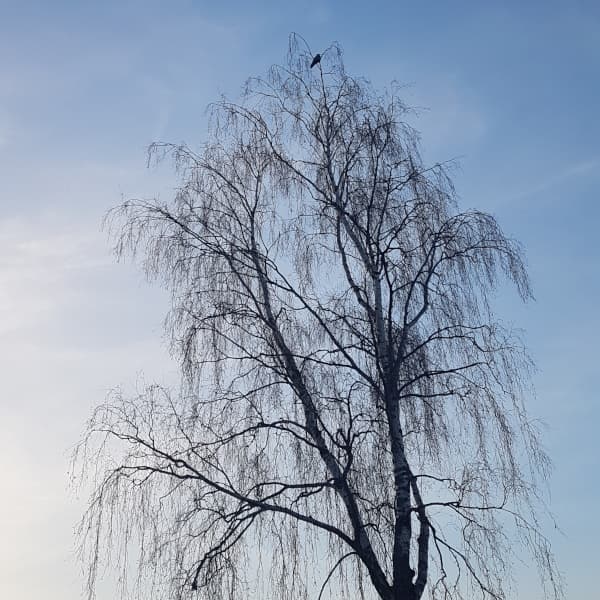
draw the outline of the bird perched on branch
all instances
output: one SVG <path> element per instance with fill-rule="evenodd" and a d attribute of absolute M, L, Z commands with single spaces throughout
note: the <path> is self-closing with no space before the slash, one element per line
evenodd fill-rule
<path fill-rule="evenodd" d="M 321 56 L 319 53 L 315 55 L 311 63 L 310 68 L 312 68 L 321 62 Z"/>

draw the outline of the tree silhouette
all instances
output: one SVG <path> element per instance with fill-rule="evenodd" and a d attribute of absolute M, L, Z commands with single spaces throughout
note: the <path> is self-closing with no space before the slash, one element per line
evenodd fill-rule
<path fill-rule="evenodd" d="M 428 593 L 431 598 L 509 598 L 514 550 L 523 546 L 536 559 L 548 597 L 561 597 L 560 582 L 537 515 L 544 513 L 539 493 L 549 466 L 523 404 L 531 364 L 517 336 L 494 319 L 489 300 L 499 280 L 509 279 L 524 300 L 532 294 L 518 244 L 505 236 L 492 216 L 478 211 L 459 212 L 447 165 L 425 166 L 419 155 L 417 134 L 405 121 L 408 112 L 394 90 L 378 95 L 367 81 L 347 75 L 337 45 L 326 50 L 320 73 L 308 68 L 310 55 L 293 35 L 286 66 L 274 66 L 265 78 L 250 79 L 239 104 L 223 100 L 213 107 L 209 141 L 197 153 L 186 146 L 155 144 L 151 156 L 173 159 L 182 182 L 172 202 L 129 200 L 109 215 L 118 255 L 138 255 L 149 277 L 158 279 L 172 290 L 173 306 L 166 326 L 182 369 L 182 387 L 176 392 L 151 385 L 134 398 L 115 391 L 94 413 L 77 455 L 96 483 L 80 531 L 90 591 L 109 553 L 126 565 L 130 553 L 157 597 L 188 598 L 194 589 L 200 598 L 318 597 L 417 600 Z"/>

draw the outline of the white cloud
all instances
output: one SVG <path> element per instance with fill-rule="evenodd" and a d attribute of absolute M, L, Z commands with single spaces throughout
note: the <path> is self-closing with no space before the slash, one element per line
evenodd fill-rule
<path fill-rule="evenodd" d="M 115 264 L 107 249 L 105 236 L 86 221 L 68 223 L 65 219 L 49 214 L 0 220 L 0 362 L 3 374 L 2 399 L 0 406 L 0 468 L 4 492 L 0 496 L 0 528 L 2 532 L 0 597 L 18 600 L 33 600 L 41 595 L 54 598 L 77 597 L 82 585 L 74 555 L 75 540 L 72 531 L 82 512 L 81 502 L 75 502 L 68 489 L 69 448 L 77 441 L 92 407 L 102 401 L 108 389 L 116 385 L 133 383 L 142 371 L 164 383 L 174 379 L 172 366 L 160 339 L 160 323 L 166 304 L 164 294 L 141 284 L 141 278 L 131 266 Z"/>
<path fill-rule="evenodd" d="M 68 232 L 52 233 L 37 230 L 31 222 L 15 219 L 0 221 L 0 335 L 17 330 L 26 325 L 38 326 L 60 305 L 68 291 L 66 287 L 70 274 L 76 271 L 102 266 L 108 262 L 108 257 L 98 252 L 98 238 L 85 233 Z M 49 227 L 51 232 L 54 225 Z"/>

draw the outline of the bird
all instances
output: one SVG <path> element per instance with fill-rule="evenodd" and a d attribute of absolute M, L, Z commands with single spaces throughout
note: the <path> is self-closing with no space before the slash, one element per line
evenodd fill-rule
<path fill-rule="evenodd" d="M 310 67 L 311 68 L 312 68 L 321 62 L 321 55 L 318 53 L 317 53 L 312 60 Z"/>

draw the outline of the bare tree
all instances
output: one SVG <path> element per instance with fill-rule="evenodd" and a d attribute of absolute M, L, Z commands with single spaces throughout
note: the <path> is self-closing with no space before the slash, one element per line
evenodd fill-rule
<path fill-rule="evenodd" d="M 550 466 L 523 405 L 531 364 L 517 336 L 496 321 L 488 303 L 499 280 L 510 280 L 525 301 L 531 293 L 519 245 L 505 236 L 492 216 L 479 211 L 459 212 L 446 165 L 425 166 L 419 155 L 417 134 L 405 121 L 408 112 L 393 90 L 377 95 L 367 81 L 347 75 L 337 45 L 322 52 L 322 61 L 310 71 L 311 53 L 293 36 L 287 65 L 273 67 L 266 78 L 250 79 L 239 104 L 224 100 L 213 106 L 210 141 L 197 153 L 186 146 L 155 144 L 150 155 L 174 160 L 182 183 L 172 201 L 128 201 L 110 214 L 118 255 L 138 254 L 149 277 L 159 279 L 172 290 L 173 308 L 166 325 L 184 377 L 178 393 L 151 385 L 133 399 L 115 391 L 94 413 L 78 455 L 96 479 L 81 531 L 90 593 L 109 554 L 122 564 L 124 578 L 134 562 L 157 596 L 184 598 L 195 590 L 200 598 L 278 597 L 283 598 L 370 598 L 416 600 L 422 597 L 508 599 L 516 548 L 526 548 L 538 564 L 547 598 L 561 597 L 560 581 L 538 517 L 546 512 L 539 492 Z"/>

